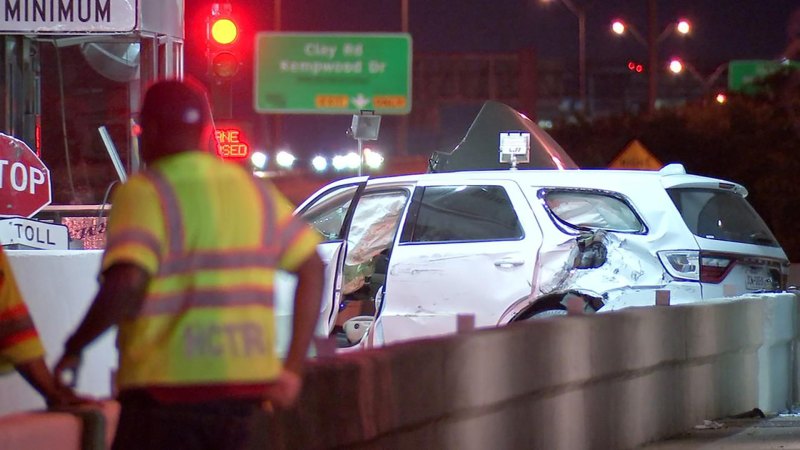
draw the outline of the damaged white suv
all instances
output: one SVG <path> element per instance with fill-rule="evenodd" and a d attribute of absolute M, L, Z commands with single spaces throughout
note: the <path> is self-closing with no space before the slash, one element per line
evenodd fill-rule
<path fill-rule="evenodd" d="M 654 304 L 656 290 L 669 290 L 672 304 L 739 295 L 748 292 L 781 290 L 785 285 L 789 260 L 763 221 L 745 199 L 746 190 L 738 184 L 684 173 L 682 166 L 671 165 L 658 172 L 607 170 L 519 170 L 440 173 L 369 179 L 365 177 L 342 180 L 320 190 L 299 208 L 298 212 L 326 237 L 319 251 L 328 262 L 327 305 L 322 318 L 324 333 L 340 334 L 343 346 L 360 342 L 364 331 L 370 330 L 361 344 L 367 346 L 454 332 L 458 315 L 473 315 L 476 327 L 496 326 L 564 310 L 563 298 L 570 293 L 582 296 L 588 309 L 598 310 Z"/>
<path fill-rule="evenodd" d="M 324 306 L 320 319 L 321 334 L 337 337 L 340 346 L 370 346 L 455 332 L 460 320 L 473 321 L 476 327 L 492 327 L 537 317 L 564 313 L 566 298 L 582 298 L 586 310 L 597 311 L 655 304 L 657 291 L 668 291 L 673 304 L 695 302 L 753 292 L 783 290 L 788 274 L 788 258 L 766 225 L 747 201 L 745 188 L 735 183 L 685 173 L 683 166 L 674 163 L 658 171 L 618 170 L 580 170 L 558 144 L 523 115 L 502 104 L 488 101 L 461 143 L 451 154 L 433 154 L 430 173 L 380 178 L 353 177 L 329 184 L 307 199 L 296 211 L 325 236 L 318 250 L 327 264 Z M 525 170 L 466 170 L 472 167 L 502 167 L 504 138 L 521 130 L 525 132 L 530 152 L 519 165 L 514 154 L 509 162 Z"/>

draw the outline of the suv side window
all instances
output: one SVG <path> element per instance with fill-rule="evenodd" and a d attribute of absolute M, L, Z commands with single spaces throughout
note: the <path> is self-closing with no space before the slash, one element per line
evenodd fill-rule
<path fill-rule="evenodd" d="M 353 185 L 344 187 L 328 192 L 321 196 L 316 200 L 301 213 L 302 217 L 314 228 L 322 234 L 325 241 L 332 241 L 342 239 L 341 230 L 344 219 L 353 198 L 357 190 L 357 186 Z"/>
<path fill-rule="evenodd" d="M 629 204 L 623 199 L 609 193 L 595 192 L 579 190 L 545 190 L 540 194 L 552 216 L 560 222 L 576 229 L 601 229 L 618 232 L 640 233 L 645 231 L 645 226 Z"/>
<path fill-rule="evenodd" d="M 410 236 L 404 232 L 404 242 L 461 242 L 523 239 L 524 234 L 517 215 L 506 191 L 502 186 L 455 185 L 451 186 L 431 186 L 425 187 L 420 199 L 415 221 Z"/>

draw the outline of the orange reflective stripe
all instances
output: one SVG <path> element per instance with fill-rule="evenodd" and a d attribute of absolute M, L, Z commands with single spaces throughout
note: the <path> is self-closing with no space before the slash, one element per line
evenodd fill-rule
<path fill-rule="evenodd" d="M 26 315 L 26 316 L 4 321 L 0 329 L 0 348 L 8 347 L 28 337 L 37 335 L 34 325 L 30 317 Z"/>
<path fill-rule="evenodd" d="M 272 308 L 273 300 L 271 288 L 256 287 L 249 288 L 227 289 L 195 291 L 152 296 L 146 300 L 140 312 L 138 317 L 161 314 L 176 314 L 191 308 L 214 307 L 230 307 L 258 305 Z"/>
<path fill-rule="evenodd" d="M 147 171 L 142 174 L 151 181 L 157 192 L 161 201 L 162 216 L 164 220 L 166 228 L 166 240 L 169 245 L 168 254 L 180 254 L 183 248 L 184 238 L 184 229 L 180 212 L 179 202 L 176 194 L 173 188 L 165 177 L 157 171 Z"/>
<path fill-rule="evenodd" d="M 144 230 L 126 230 L 111 236 L 108 241 L 106 247 L 111 248 L 119 245 L 131 243 L 140 244 L 146 247 L 152 251 L 157 255 L 160 255 L 160 244 L 157 238 L 150 233 Z"/>
<path fill-rule="evenodd" d="M 277 258 L 277 249 L 269 249 L 263 248 L 258 250 L 238 251 L 226 251 L 197 253 L 186 255 L 172 256 L 161 264 L 159 274 L 163 276 L 169 276 L 199 270 L 237 269 L 254 266 L 259 267 L 275 267 Z"/>
<path fill-rule="evenodd" d="M 263 211 L 263 216 L 265 221 L 263 230 L 263 240 L 262 244 L 266 247 L 271 247 L 275 246 L 275 228 L 276 222 L 275 213 L 276 207 L 274 209 L 272 197 L 263 183 L 256 182 L 258 192 L 259 192 L 264 210 Z"/>
<path fill-rule="evenodd" d="M 294 242 L 295 238 L 307 228 L 307 224 L 294 216 L 290 216 L 289 223 L 284 226 L 281 231 L 280 239 L 284 246 L 286 246 L 293 242 Z"/>
<path fill-rule="evenodd" d="M 23 303 L 19 303 L 4 310 L 0 311 L 0 322 L 3 322 L 3 325 L 7 320 L 16 319 L 28 316 L 28 312 L 26 307 Z"/>

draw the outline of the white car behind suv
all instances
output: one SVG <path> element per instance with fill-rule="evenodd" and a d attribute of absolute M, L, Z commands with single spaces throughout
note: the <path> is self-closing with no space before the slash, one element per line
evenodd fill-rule
<path fill-rule="evenodd" d="M 495 111 L 517 121 L 511 128 L 488 119 L 476 120 L 467 137 L 456 150 L 489 148 L 497 162 L 497 127 L 529 130 L 538 147 L 530 161 L 550 169 L 459 171 L 465 164 L 452 154 L 440 156 L 439 166 L 452 165 L 454 172 L 374 178 L 360 177 L 341 180 L 323 187 L 298 207 L 297 212 L 325 237 L 318 250 L 327 264 L 324 309 L 321 314 L 321 334 L 337 337 L 340 347 L 365 347 L 454 332 L 460 320 L 474 321 L 476 327 L 490 327 L 565 312 L 567 298 L 580 298 L 586 311 L 602 311 L 633 306 L 655 305 L 657 291 L 667 291 L 673 305 L 785 288 L 788 270 L 788 258 L 766 225 L 746 200 L 747 191 L 740 184 L 686 173 L 680 164 L 671 164 L 659 171 L 613 170 L 578 170 L 559 146 L 520 113 L 494 105 Z"/>

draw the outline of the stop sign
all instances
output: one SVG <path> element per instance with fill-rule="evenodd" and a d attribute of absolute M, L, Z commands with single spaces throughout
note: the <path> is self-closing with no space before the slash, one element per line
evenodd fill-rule
<path fill-rule="evenodd" d="M 15 215 L 27 217 L 31 217 L 51 202 L 51 183 L 49 171 L 35 153 L 22 141 L 13 137 L 0 133 L 0 215 Z"/>

